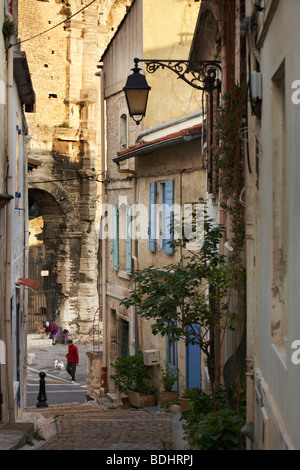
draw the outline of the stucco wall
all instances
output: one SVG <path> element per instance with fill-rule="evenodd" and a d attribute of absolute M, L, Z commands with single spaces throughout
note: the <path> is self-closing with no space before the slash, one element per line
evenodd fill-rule
<path fill-rule="evenodd" d="M 5 133 L 6 101 L 6 69 L 5 50 L 4 37 L 1 33 L 0 44 L 0 50 L 1 64 L 3 64 L 0 71 L 0 143 L 1 141 L 0 150 L 0 193 L 5 193 L 4 167 L 5 169 Z M 3 24 L 4 20 L 4 12 L 1 8 L 0 17 L 0 23 Z"/>
<path fill-rule="evenodd" d="M 249 352 L 254 355 L 254 415 L 256 427 L 256 437 L 258 445 L 273 449 L 300 448 L 299 416 L 298 411 L 299 365 L 292 363 L 292 342 L 299 339 L 300 324 L 299 309 L 298 269 L 300 260 L 298 237 L 299 233 L 299 217 L 298 192 L 300 168 L 298 159 L 300 110 L 299 105 L 292 103 L 292 82 L 300 79 L 299 32 L 295 12 L 300 10 L 297 1 L 288 2 L 280 1 L 274 15 L 260 52 L 261 69 L 263 80 L 263 93 L 261 127 L 252 128 L 253 132 L 257 132 L 257 147 L 259 162 L 259 174 L 254 175 L 251 184 L 255 188 L 256 206 L 248 209 L 248 236 L 252 230 L 252 223 L 254 223 L 253 243 L 249 241 L 248 262 L 248 271 L 253 282 L 248 288 L 249 308 L 250 316 L 248 321 L 249 337 Z M 264 429 L 268 429 L 263 443 L 262 439 L 262 414 L 265 413 Z M 259 182 L 259 191 L 256 186 L 256 177 Z M 256 303 L 256 316 L 252 308 Z M 254 263 L 251 253 L 256 257 Z"/>
<path fill-rule="evenodd" d="M 143 29 L 144 59 L 159 59 L 188 60 L 189 54 L 201 2 L 193 2 L 186 0 L 175 2 L 171 0 L 167 0 L 162 3 L 155 0 L 144 0 L 144 25 Z M 149 95 L 146 118 L 144 124 L 145 128 L 150 128 L 202 109 L 202 92 L 193 88 L 178 78 L 175 73 L 166 69 L 160 69 L 153 74 L 145 73 L 148 83 L 152 88 Z"/>

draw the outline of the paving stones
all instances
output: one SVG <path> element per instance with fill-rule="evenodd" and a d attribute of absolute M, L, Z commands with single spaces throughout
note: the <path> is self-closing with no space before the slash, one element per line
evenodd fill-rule
<path fill-rule="evenodd" d="M 84 405 L 74 404 L 52 406 L 42 411 L 43 417 L 52 418 L 56 421 L 57 433 L 55 437 L 41 446 L 39 450 L 163 450 L 167 449 L 181 450 L 185 447 L 175 449 L 174 441 L 178 447 L 177 423 L 171 413 L 162 412 L 152 413 L 142 410 L 117 408 L 113 409 L 108 406 L 95 405 L 91 402 Z"/>

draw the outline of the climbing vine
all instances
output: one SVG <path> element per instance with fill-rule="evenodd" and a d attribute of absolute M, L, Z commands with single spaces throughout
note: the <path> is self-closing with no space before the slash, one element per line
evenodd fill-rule
<path fill-rule="evenodd" d="M 215 163 L 219 174 L 219 183 L 221 202 L 221 206 L 227 213 L 231 222 L 231 226 L 232 236 L 230 242 L 235 260 L 239 263 L 244 247 L 245 239 L 244 216 L 244 207 L 240 200 L 240 197 L 244 187 L 244 161 L 243 142 L 241 138 L 241 134 L 243 123 L 245 94 L 243 88 L 236 84 L 224 95 L 223 102 L 218 111 L 218 116 L 216 122 L 216 127 L 219 137 L 219 145 L 214 148 Z"/>
<path fill-rule="evenodd" d="M 245 287 L 246 271 L 244 263 L 245 237 L 245 209 L 241 199 L 242 193 L 245 187 L 244 174 L 244 143 L 242 138 L 243 124 L 243 118 L 245 114 L 245 93 L 242 86 L 235 84 L 223 97 L 222 104 L 219 109 L 216 121 L 216 129 L 219 139 L 219 144 L 214 150 L 214 158 L 219 177 L 220 203 L 227 216 L 227 233 L 231 250 L 227 257 L 229 265 L 232 267 L 230 289 L 228 290 L 227 303 L 231 309 L 233 300 L 236 313 L 236 318 L 243 325 L 246 313 L 245 302 Z M 234 379 L 233 386 L 240 393 L 245 388 L 243 383 L 244 379 L 240 364 L 238 365 L 234 356 L 233 363 L 233 375 Z M 239 346 L 245 348 L 245 343 Z M 245 342 L 245 334 L 242 341 Z"/>
<path fill-rule="evenodd" d="M 2 32 L 5 38 L 8 38 L 14 34 L 15 30 L 15 25 L 13 21 L 11 21 L 5 20 L 2 27 Z"/>

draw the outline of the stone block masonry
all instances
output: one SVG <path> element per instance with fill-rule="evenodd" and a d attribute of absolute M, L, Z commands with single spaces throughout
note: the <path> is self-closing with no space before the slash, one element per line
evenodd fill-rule
<path fill-rule="evenodd" d="M 63 0 L 18 0 L 18 36 L 26 53 L 36 96 L 36 102 L 33 109 L 25 109 L 31 139 L 29 143 L 29 157 L 40 159 L 41 165 L 29 174 L 29 200 L 32 225 L 35 218 L 42 218 L 39 231 L 31 234 L 29 255 L 31 264 L 40 266 L 41 271 L 44 264 L 49 262 L 52 266 L 51 283 L 48 291 L 41 291 L 39 301 L 31 307 L 33 316 L 43 311 L 44 316 L 55 321 L 63 329 L 68 329 L 71 336 L 84 342 L 92 338 L 94 315 L 100 304 L 99 293 L 99 242 L 96 232 L 96 198 L 100 193 L 100 186 L 96 179 L 100 172 L 100 80 L 95 74 L 98 62 L 106 46 L 130 4 L 132 0 L 105 0 L 96 2 L 59 26 L 50 29 L 71 15 L 65 10 L 66 4 Z M 73 0 L 69 7 L 72 15 L 83 8 L 89 1 Z"/>

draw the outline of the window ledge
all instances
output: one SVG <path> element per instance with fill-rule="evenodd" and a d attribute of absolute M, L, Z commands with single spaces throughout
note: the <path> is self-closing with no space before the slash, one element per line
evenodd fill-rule
<path fill-rule="evenodd" d="M 121 278 L 128 280 L 132 279 L 131 278 L 130 275 L 127 274 L 126 271 L 118 271 L 118 277 Z"/>

